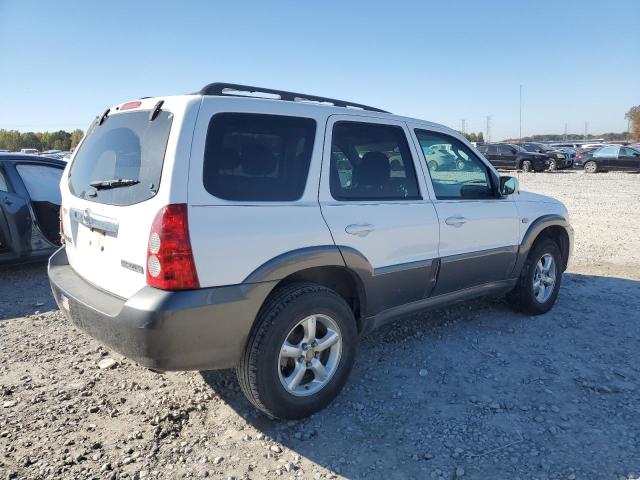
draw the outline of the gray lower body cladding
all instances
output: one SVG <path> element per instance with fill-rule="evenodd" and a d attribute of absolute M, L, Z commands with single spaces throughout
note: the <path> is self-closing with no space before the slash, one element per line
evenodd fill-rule
<path fill-rule="evenodd" d="M 274 286 L 275 282 L 265 282 L 186 291 L 168 292 L 145 286 L 131 298 L 124 300 L 99 289 L 84 280 L 69 266 L 64 247 L 52 256 L 49 262 L 49 277 L 54 297 L 59 306 L 73 324 L 112 349 L 146 367 L 161 370 L 201 370 L 232 367 L 237 364 L 258 311 L 264 300 Z"/>

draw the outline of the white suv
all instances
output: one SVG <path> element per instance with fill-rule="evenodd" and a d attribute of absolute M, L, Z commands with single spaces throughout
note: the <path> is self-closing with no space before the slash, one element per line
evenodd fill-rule
<path fill-rule="evenodd" d="M 244 393 L 256 407 L 274 417 L 301 418 L 325 407 L 344 386 L 353 363 L 359 336 L 401 315 L 485 294 L 507 294 L 513 305 L 531 314 L 543 314 L 553 306 L 572 247 L 572 232 L 564 205 L 551 198 L 518 191 L 517 180 L 501 176 L 459 133 L 438 124 L 397 116 L 365 105 L 289 92 L 219 83 L 206 86 L 198 94 L 143 99 L 114 106 L 95 119 L 62 177 L 61 234 L 65 245 L 50 258 L 49 275 L 55 299 L 73 323 L 113 349 L 154 370 L 199 370 L 235 367 Z M 436 146 L 455 158 L 445 167 L 430 170 L 424 156 Z"/>

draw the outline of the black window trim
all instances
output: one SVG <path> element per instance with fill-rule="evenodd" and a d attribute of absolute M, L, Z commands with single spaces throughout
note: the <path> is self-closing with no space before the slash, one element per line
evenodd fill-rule
<path fill-rule="evenodd" d="M 461 140 L 452 135 L 436 130 L 430 130 L 426 128 L 418 127 L 414 127 L 413 132 L 418 146 L 419 153 L 426 168 L 426 173 L 428 177 L 434 197 L 438 201 L 446 201 L 450 202 L 461 201 L 476 201 L 497 200 L 505 198 L 498 194 L 499 182 L 499 178 L 491 166 L 484 161 L 483 157 L 478 155 L 474 152 L 473 148 L 466 144 Z M 494 195 L 487 197 L 476 197 L 478 198 L 462 197 L 438 196 L 433 187 L 433 180 L 429 169 L 426 162 L 426 158 L 423 151 L 418 138 L 418 130 L 430 134 L 434 134 L 439 135 L 457 142 L 466 147 L 470 154 L 478 160 L 484 167 L 488 174 L 492 193 Z"/>
<path fill-rule="evenodd" d="M 328 162 L 327 168 L 329 173 L 328 178 L 330 178 L 332 165 L 332 157 L 331 152 L 333 144 L 334 132 L 336 125 L 343 123 L 389 127 L 399 129 L 403 135 L 414 173 L 418 195 L 399 198 L 386 198 L 372 197 L 352 198 L 336 196 L 331 188 L 331 182 L 329 181 L 329 194 L 334 202 L 338 204 L 352 204 L 356 203 L 363 204 L 404 204 L 419 203 L 424 200 L 418 175 L 418 170 L 416 166 L 416 160 L 412 151 L 407 132 L 403 124 L 396 124 L 390 123 L 384 119 L 380 119 L 375 117 L 358 120 L 346 118 L 336 119 L 331 126 L 331 131 L 327 126 L 327 134 L 330 134 L 328 145 L 328 155 L 323 163 Z"/>
<path fill-rule="evenodd" d="M 202 167 L 200 176 L 200 180 L 203 192 L 212 198 L 224 205 L 243 205 L 248 206 L 259 205 L 272 206 L 298 204 L 299 205 L 304 204 L 315 205 L 317 201 L 317 190 L 315 194 L 315 200 L 310 203 L 305 200 L 309 186 L 309 182 L 313 168 L 316 145 L 318 141 L 322 142 L 322 138 L 318 139 L 319 129 L 319 124 L 315 117 L 303 115 L 286 113 L 275 113 L 263 111 L 221 110 L 212 113 L 207 121 L 204 142 L 204 149 L 202 153 Z M 301 194 L 298 198 L 291 200 L 232 200 L 221 197 L 209 191 L 204 184 L 204 171 L 206 159 L 206 150 L 208 133 L 211 123 L 215 117 L 226 114 L 260 116 L 285 117 L 302 119 L 313 122 L 313 130 L 311 138 L 309 168 L 308 167 L 303 189 Z M 216 205 L 220 203 L 214 203 L 208 202 L 201 205 Z"/>

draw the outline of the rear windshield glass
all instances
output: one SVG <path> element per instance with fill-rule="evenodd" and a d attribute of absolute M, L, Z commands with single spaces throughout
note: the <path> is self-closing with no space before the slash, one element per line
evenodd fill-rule
<path fill-rule="evenodd" d="M 167 142 L 172 122 L 173 114 L 165 111 L 160 112 L 153 121 L 149 121 L 149 111 L 137 111 L 108 116 L 102 125 L 95 124 L 90 128 L 75 157 L 69 173 L 69 187 L 72 194 L 78 197 L 100 203 L 116 205 L 130 205 L 144 201 L 156 195 L 159 185 Z M 112 186 L 100 186 L 101 181 L 104 184 L 111 182 Z M 112 182 L 123 179 L 125 182 Z"/>
<path fill-rule="evenodd" d="M 222 199 L 236 201 L 293 201 L 299 199 L 304 191 L 310 163 L 315 131 L 315 123 L 314 119 L 273 115 L 234 113 L 219 113 L 211 119 L 208 129 L 205 151 L 203 178 L 204 187 L 211 194 Z"/>

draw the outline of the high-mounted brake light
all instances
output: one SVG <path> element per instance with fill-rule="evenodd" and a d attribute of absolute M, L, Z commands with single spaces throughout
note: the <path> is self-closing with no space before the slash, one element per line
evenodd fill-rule
<path fill-rule="evenodd" d="M 195 289 L 200 288 L 190 242 L 188 226 L 187 204 L 172 204 L 164 207 L 157 214 L 152 225 L 148 243 L 146 279 L 149 286 L 165 290 L 176 290 Z"/>
<path fill-rule="evenodd" d="M 122 105 L 120 108 L 121 111 L 124 110 L 134 109 L 139 107 L 141 106 L 141 102 L 139 101 L 131 101 L 133 102 L 128 102 Z"/>

